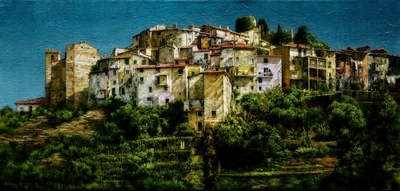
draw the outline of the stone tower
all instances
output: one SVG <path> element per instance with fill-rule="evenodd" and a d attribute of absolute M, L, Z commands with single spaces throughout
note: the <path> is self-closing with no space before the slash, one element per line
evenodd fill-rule
<path fill-rule="evenodd" d="M 60 60 L 60 51 L 51 49 L 47 49 L 45 53 L 45 65 L 46 63 L 45 69 L 46 73 L 45 71 L 45 106 L 50 106 L 51 104 L 51 89 L 52 71 L 52 67 L 57 64 Z"/>
<path fill-rule="evenodd" d="M 47 50 L 45 55 L 46 67 L 46 82 L 45 105 L 48 107 L 52 107 L 67 106 L 71 108 L 82 108 L 87 107 L 89 80 L 89 75 L 92 66 L 96 63 L 99 58 L 98 49 L 84 42 L 79 42 L 79 43 L 67 45 L 65 57 L 64 59 L 60 59 L 60 52 L 57 50 Z"/>
<path fill-rule="evenodd" d="M 100 59 L 98 49 L 84 42 L 79 42 L 79 43 L 68 45 L 66 49 L 66 104 L 71 107 L 76 108 L 81 108 L 87 106 L 88 93 L 89 81 L 89 74 L 93 65 Z"/>

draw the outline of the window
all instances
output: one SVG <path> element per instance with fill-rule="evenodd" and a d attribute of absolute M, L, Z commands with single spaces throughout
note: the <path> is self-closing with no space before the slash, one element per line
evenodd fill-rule
<path fill-rule="evenodd" d="M 146 65 L 146 60 L 142 60 L 142 65 Z"/>
<path fill-rule="evenodd" d="M 165 85 L 164 90 L 167 90 L 167 87 Z"/>
<path fill-rule="evenodd" d="M 120 83 L 123 84 L 124 80 L 122 79 L 121 78 Z"/>
<path fill-rule="evenodd" d="M 116 95 L 115 90 L 115 88 L 112 88 L 112 96 L 114 97 Z"/>
<path fill-rule="evenodd" d="M 144 78 L 142 77 L 140 77 L 140 84 L 144 84 Z"/>
<path fill-rule="evenodd" d="M 129 70 L 125 70 L 125 73 L 128 74 L 129 74 Z"/>
<path fill-rule="evenodd" d="M 156 68 L 156 72 L 160 72 L 160 68 Z"/>
<path fill-rule="evenodd" d="M 264 58 L 264 63 L 268 63 L 269 62 L 268 58 Z"/>
<path fill-rule="evenodd" d="M 137 64 L 137 60 L 134 60 L 134 64 L 136 65 Z"/>
<path fill-rule="evenodd" d="M 264 73 L 268 72 L 268 68 L 264 68 Z"/>
<path fill-rule="evenodd" d="M 140 68 L 139 72 L 140 70 L 140 73 L 142 73 L 144 72 L 143 68 Z"/>
<path fill-rule="evenodd" d="M 160 84 L 160 77 L 158 76 L 156 76 L 156 83 L 157 85 Z"/>
<path fill-rule="evenodd" d="M 261 85 L 259 88 L 260 92 L 262 89 Z"/>
<path fill-rule="evenodd" d="M 197 116 L 201 117 L 202 115 L 202 111 L 198 111 L 197 114 Z"/>
<path fill-rule="evenodd" d="M 236 57 L 236 64 L 238 64 L 240 60 L 239 57 Z"/>
<path fill-rule="evenodd" d="M 117 75 L 117 74 L 116 70 L 113 70 L 113 75 Z"/>
<path fill-rule="evenodd" d="M 123 86 L 121 89 L 121 94 L 124 95 L 125 95 L 125 88 Z"/>
<path fill-rule="evenodd" d="M 253 65 L 254 61 L 254 58 L 251 58 L 251 62 Z"/>
<path fill-rule="evenodd" d="M 251 75 L 254 75 L 254 68 L 251 68 Z"/>
<path fill-rule="evenodd" d="M 261 83 L 262 83 L 262 78 L 258 78 L 258 82 Z"/>
<path fill-rule="evenodd" d="M 165 103 L 168 104 L 169 103 L 169 99 L 167 99 L 169 98 L 165 99 Z"/>
<path fill-rule="evenodd" d="M 203 128 L 202 123 L 203 122 L 198 122 L 198 127 L 197 125 L 198 130 L 197 128 L 198 131 L 202 131 L 202 126 Z"/>
<path fill-rule="evenodd" d="M 212 117 L 216 117 L 216 111 L 214 110 L 211 112 L 212 116 Z"/>
<path fill-rule="evenodd" d="M 187 64 L 189 64 L 189 60 L 185 60 L 185 64 L 189 65 Z"/>
<path fill-rule="evenodd" d="M 251 86 L 251 90 L 254 90 L 254 86 Z"/>
<path fill-rule="evenodd" d="M 192 70 L 192 76 L 196 75 L 195 74 L 194 70 L 193 72 Z"/>
<path fill-rule="evenodd" d="M 52 54 L 50 60 L 53 61 L 55 60 L 55 56 L 53 55 Z"/>
<path fill-rule="evenodd" d="M 178 72 L 178 74 L 182 75 L 183 73 L 183 69 L 179 69 Z"/>
<path fill-rule="evenodd" d="M 207 60 L 208 58 L 208 54 L 204 54 L 204 60 Z"/>
<path fill-rule="evenodd" d="M 301 49 L 298 49 L 298 56 L 301 56 Z"/>
<path fill-rule="evenodd" d="M 125 64 L 128 65 L 129 63 L 129 59 L 125 59 Z"/>
<path fill-rule="evenodd" d="M 152 87 L 149 87 L 149 93 L 152 93 Z"/>
<path fill-rule="evenodd" d="M 116 85 L 116 80 L 115 81 L 114 79 L 113 84 Z"/>
<path fill-rule="evenodd" d="M 239 89 L 239 86 L 236 86 L 236 89 Z"/>
<path fill-rule="evenodd" d="M 175 63 L 177 66 L 179 63 L 179 61 L 176 60 Z"/>

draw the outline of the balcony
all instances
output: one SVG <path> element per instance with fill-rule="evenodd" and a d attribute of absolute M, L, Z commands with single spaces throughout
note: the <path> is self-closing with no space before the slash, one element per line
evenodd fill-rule
<path fill-rule="evenodd" d="M 265 77 L 272 78 L 273 77 L 273 73 L 271 72 L 259 72 L 258 78 L 259 77 Z"/>

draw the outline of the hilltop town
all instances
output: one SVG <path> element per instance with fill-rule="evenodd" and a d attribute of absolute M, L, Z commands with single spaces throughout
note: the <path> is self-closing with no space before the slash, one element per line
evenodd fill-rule
<path fill-rule="evenodd" d="M 300 190 L 361 189 L 400 189 L 399 166 L 400 108 L 393 93 L 399 91 L 400 56 L 389 53 L 384 48 L 372 49 L 368 46 L 334 50 L 308 33 L 305 26 L 299 27 L 296 33 L 290 30 L 282 31 L 280 24 L 278 30 L 267 33 L 262 25 L 256 25 L 254 20 L 254 26 L 246 29 L 237 27 L 235 32 L 228 28 L 209 25 L 185 27 L 157 25 L 132 36 L 130 45 L 123 48 L 114 48 L 110 55 L 101 55 L 96 47 L 84 41 L 67 45 L 64 58 L 59 50 L 47 49 L 45 53 L 45 97 L 17 102 L 17 114 L 9 106 L 0 110 L 0 157 L 5 165 L 0 171 L 3 188 L 104 189 L 180 189 L 196 190 L 235 189 Z"/>
<path fill-rule="evenodd" d="M 191 25 L 185 28 L 180 28 L 176 25 L 171 26 L 157 25 L 132 36 L 130 46 L 123 48 L 114 48 L 110 56 L 100 55 L 97 48 L 85 42 L 67 45 L 65 57 L 61 59 L 61 51 L 48 49 L 45 54 L 46 74 L 45 94 L 44 105 L 51 107 L 66 105 L 76 108 L 84 108 L 89 107 L 108 98 L 114 98 L 146 106 L 163 105 L 177 101 L 182 101 L 189 117 L 189 123 L 195 130 L 201 130 L 206 123 L 215 123 L 224 120 L 229 111 L 229 107 L 233 93 L 237 92 L 239 96 L 251 92 L 263 92 L 267 89 L 278 87 L 285 89 L 294 88 L 309 90 L 317 90 L 321 88 L 327 88 L 332 91 L 348 89 L 371 90 L 376 82 L 385 80 L 395 88 L 399 84 L 395 82 L 399 77 L 400 57 L 389 53 L 384 49 L 371 49 L 367 46 L 356 48 L 349 47 L 338 51 L 314 48 L 308 45 L 291 42 L 280 46 L 273 46 L 261 38 L 260 28 L 255 27 L 248 31 L 240 33 L 231 30 L 227 27 L 219 27 L 210 25 L 196 26 Z"/>

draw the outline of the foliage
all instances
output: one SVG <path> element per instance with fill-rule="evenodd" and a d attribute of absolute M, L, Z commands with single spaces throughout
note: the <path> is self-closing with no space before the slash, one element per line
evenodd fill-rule
<path fill-rule="evenodd" d="M 285 44 L 286 44 L 292 41 L 290 32 L 286 31 L 283 31 L 281 24 L 278 24 L 277 31 L 272 33 L 271 36 L 271 44 L 278 46 Z"/>
<path fill-rule="evenodd" d="M 256 21 L 254 17 L 255 16 L 242 16 L 244 17 L 237 18 L 235 24 L 235 28 L 236 32 L 245 32 L 250 30 L 256 27 Z"/>
<path fill-rule="evenodd" d="M 217 156 L 217 152 L 215 148 L 214 138 L 213 133 L 213 128 L 215 128 L 209 125 L 211 124 L 206 124 L 205 130 L 201 140 L 200 152 L 203 157 L 203 183 L 205 187 L 206 190 L 216 190 L 217 188 L 217 183 L 221 168 Z"/>
<path fill-rule="evenodd" d="M 0 111 L 0 134 L 7 133 L 11 133 L 13 129 L 23 126 L 31 117 L 32 119 L 32 114 L 30 113 L 18 113 L 14 112 L 12 108 L 8 106 L 4 106 Z"/>
<path fill-rule="evenodd" d="M 261 120 L 266 122 L 272 125 L 281 125 L 286 128 L 290 129 L 292 128 L 296 129 L 300 129 L 303 127 L 305 112 L 304 105 L 305 103 L 304 96 L 301 90 L 295 89 L 291 89 L 285 93 L 280 88 L 275 88 L 264 92 L 265 93 L 252 93 L 244 95 L 240 101 L 240 105 L 241 104 L 246 113 L 246 118 L 250 120 Z"/>
<path fill-rule="evenodd" d="M 293 42 L 295 43 L 309 45 L 314 48 L 321 49 L 330 49 L 330 47 L 328 46 L 323 42 L 319 40 L 312 34 L 308 32 L 308 28 L 306 26 L 302 25 L 303 26 L 298 27 L 297 33 L 294 35 Z"/>
<path fill-rule="evenodd" d="M 261 18 L 262 19 L 259 19 L 257 23 L 257 27 L 258 27 L 260 31 L 259 31 L 261 35 L 261 39 L 266 40 L 268 32 L 269 32 L 269 27 L 265 19 Z"/>
<path fill-rule="evenodd" d="M 161 117 L 165 118 L 168 122 L 168 127 L 167 125 L 165 129 L 163 129 L 163 134 L 166 135 L 170 135 L 177 130 L 177 127 L 181 124 L 188 121 L 187 115 L 185 111 L 184 110 L 184 103 L 181 101 L 177 101 L 173 103 L 171 103 L 169 104 L 167 109 L 166 109 L 162 112 Z"/>
<path fill-rule="evenodd" d="M 214 137 L 215 148 L 222 167 L 232 169 L 252 168 L 264 162 L 267 157 L 277 157 L 279 152 L 285 151 L 286 146 L 280 133 L 277 129 L 262 121 L 254 121 L 249 124 L 236 116 L 238 115 L 233 115 L 228 117 L 224 123 L 219 123 L 215 128 L 214 133 Z"/>
<path fill-rule="evenodd" d="M 163 130 L 167 129 L 168 125 L 168 121 L 160 115 L 164 112 L 165 108 L 164 106 L 149 107 L 143 106 L 133 107 L 129 104 L 126 104 L 115 111 L 111 113 L 111 120 L 125 132 L 125 138 L 130 139 L 136 138 L 140 136 L 153 136 L 160 135 Z"/>
<path fill-rule="evenodd" d="M 337 187 L 344 189 L 361 189 L 365 190 L 376 189 L 380 190 L 385 189 L 389 189 L 394 179 L 391 169 L 393 165 L 398 163 L 399 151 L 400 119 L 399 107 L 392 97 L 386 94 L 381 94 L 380 102 L 375 102 L 371 109 L 366 112 L 366 119 L 358 107 L 348 103 L 334 101 L 330 107 L 331 111 L 329 123 L 337 136 L 338 147 L 341 148 L 339 155 L 340 163 L 334 175 L 340 177 L 335 179 L 335 184 L 325 184 L 328 188 Z"/>
<path fill-rule="evenodd" d="M 66 122 L 70 121 L 75 118 L 83 115 L 84 113 L 84 111 L 79 109 L 55 109 L 51 108 L 45 111 L 44 112 L 49 124 L 55 126 L 60 124 Z"/>

